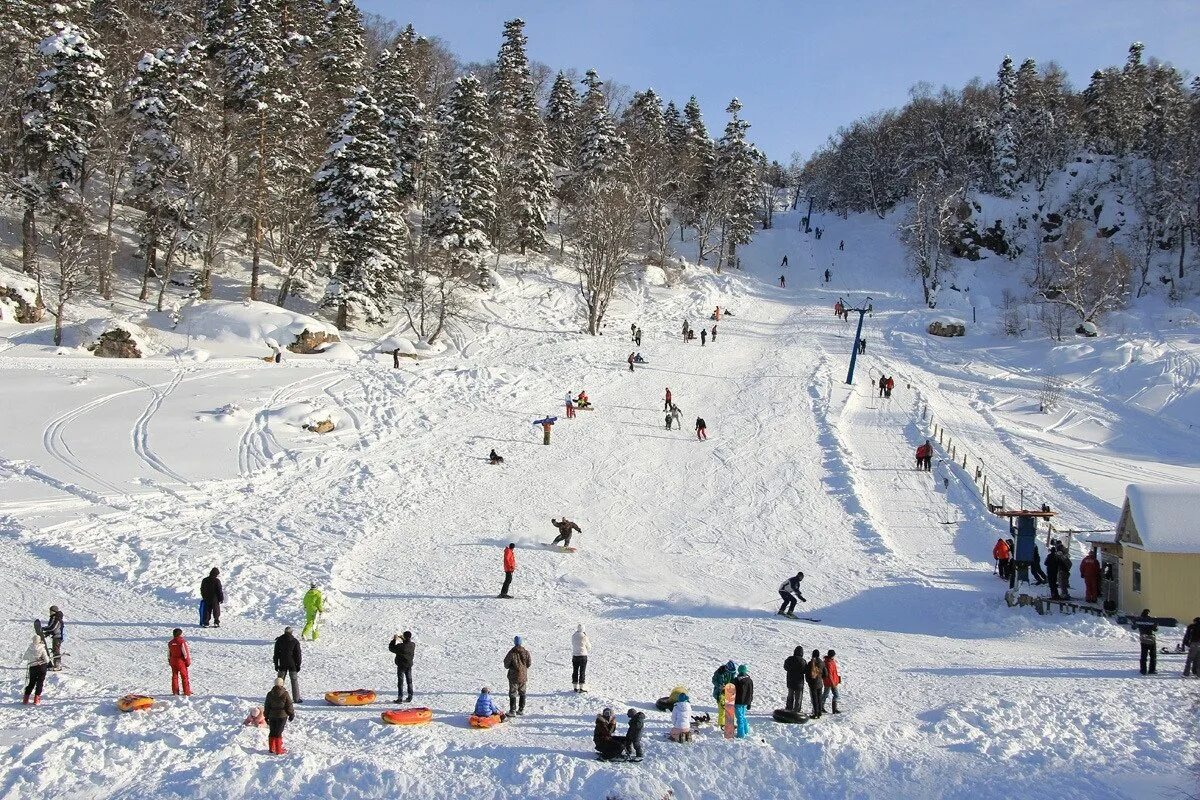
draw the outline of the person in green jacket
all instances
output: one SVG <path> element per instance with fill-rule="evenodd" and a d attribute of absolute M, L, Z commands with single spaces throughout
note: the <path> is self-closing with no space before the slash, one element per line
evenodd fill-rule
<path fill-rule="evenodd" d="M 725 723 L 725 712 L 724 689 L 725 685 L 732 682 L 737 678 L 736 665 L 732 660 L 723 665 L 719 666 L 712 676 L 713 694 L 717 707 L 717 727 L 722 728 Z"/>
<path fill-rule="evenodd" d="M 322 594 L 315 583 L 312 583 L 303 598 L 303 602 L 306 618 L 306 623 L 302 631 L 301 639 L 317 640 L 319 633 L 317 625 L 318 615 L 324 611 Z"/>

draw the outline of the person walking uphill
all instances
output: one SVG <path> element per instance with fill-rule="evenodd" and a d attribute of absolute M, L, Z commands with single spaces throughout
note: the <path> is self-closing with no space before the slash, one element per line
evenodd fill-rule
<path fill-rule="evenodd" d="M 282 679 L 286 677 L 290 677 L 292 692 L 292 697 L 295 703 L 302 703 L 299 686 L 298 675 L 301 668 L 302 653 L 300 643 L 294 636 L 292 627 L 285 627 L 283 634 L 275 640 L 273 656 L 273 662 L 277 678 Z"/>
<path fill-rule="evenodd" d="M 822 698 L 824 690 L 825 670 L 819 650 L 814 649 L 805 669 L 805 678 L 809 691 L 812 708 L 812 717 L 816 718 L 822 716 Z"/>
<path fill-rule="evenodd" d="M 522 640 L 521 636 L 514 636 L 514 646 L 507 652 L 502 665 L 506 668 L 509 688 L 510 708 L 510 714 L 520 716 L 524 714 L 526 699 L 526 687 L 529 668 L 532 666 L 532 659 L 528 650 L 522 646 Z"/>
<path fill-rule="evenodd" d="M 749 733 L 747 714 L 752 705 L 754 693 L 753 681 L 749 674 L 747 665 L 743 664 L 738 667 L 737 676 L 734 682 L 736 688 L 735 701 L 736 737 L 740 739 L 746 738 Z"/>
<path fill-rule="evenodd" d="M 412 669 L 415 657 L 415 644 L 411 631 L 405 631 L 394 635 L 388 646 L 389 651 L 394 654 L 397 671 L 397 681 L 398 689 L 396 702 L 403 703 L 411 702 L 413 698 Z M 404 690 L 407 681 L 407 698 Z"/>
<path fill-rule="evenodd" d="M 586 672 L 590 647 L 590 639 L 581 622 L 572 636 L 572 678 L 573 690 L 578 693 L 587 692 L 586 679 Z"/>
<path fill-rule="evenodd" d="M 221 571 L 214 566 L 207 577 L 202 580 L 200 587 L 200 592 L 202 604 L 201 626 L 207 628 L 212 623 L 214 627 L 220 627 L 220 617 L 221 605 L 225 600 L 222 583 L 219 577 Z"/>
<path fill-rule="evenodd" d="M 27 666 L 27 683 L 24 691 L 23 704 L 28 704 L 32 695 L 34 705 L 40 704 L 40 699 L 43 692 L 44 683 L 51 657 L 47 650 L 43 636 L 35 632 L 32 641 L 25 651 L 23 659 Z"/>
<path fill-rule="evenodd" d="M 573 531 L 574 533 L 582 533 L 581 528 L 575 523 L 564 517 L 560 520 L 551 519 L 552 524 L 559 532 L 555 539 L 551 542 L 551 546 L 556 545 L 561 541 L 564 547 L 569 548 Z"/>
<path fill-rule="evenodd" d="M 838 708 L 839 696 L 840 676 L 834 650 L 828 650 L 823 663 L 825 672 L 824 683 L 824 689 L 820 711 L 821 715 L 825 713 L 825 702 L 832 694 L 832 714 L 840 713 Z"/>
<path fill-rule="evenodd" d="M 784 660 L 783 665 L 785 671 L 787 694 L 785 705 L 786 710 L 798 712 L 802 710 L 807 663 L 803 646 L 797 646 L 791 655 Z"/>
<path fill-rule="evenodd" d="M 188 643 L 184 638 L 182 629 L 176 627 L 173 632 L 173 637 L 168 644 L 168 661 L 172 675 L 172 695 L 178 695 L 182 692 L 184 696 L 192 695 L 188 671 L 191 665 L 190 650 Z"/>
<path fill-rule="evenodd" d="M 315 583 L 311 583 L 310 588 L 303 597 L 303 604 L 306 619 L 301 638 L 316 641 L 319 635 L 317 624 L 319 616 L 324 610 L 322 594 Z"/>
<path fill-rule="evenodd" d="M 804 577 L 804 572 L 799 572 L 794 576 L 785 580 L 779 588 L 779 593 L 783 601 L 777 615 L 793 617 L 798 598 L 800 602 L 807 602 L 800 590 L 799 586 Z"/>
<path fill-rule="evenodd" d="M 503 552 L 503 568 L 505 576 L 499 598 L 512 598 L 508 592 L 513 578 L 513 574 L 517 568 L 515 556 L 515 543 L 510 542 Z"/>
<path fill-rule="evenodd" d="M 287 721 L 293 721 L 295 717 L 295 711 L 292 699 L 287 692 L 283 678 L 277 677 L 272 688 L 267 695 L 263 703 L 264 715 L 268 723 L 269 751 L 277 755 L 283 755 L 287 752 L 283 744 L 283 734 Z"/>

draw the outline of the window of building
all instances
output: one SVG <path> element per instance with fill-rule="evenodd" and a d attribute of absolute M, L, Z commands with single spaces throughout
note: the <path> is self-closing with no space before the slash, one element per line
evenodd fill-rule
<path fill-rule="evenodd" d="M 1139 562 L 1132 562 L 1132 580 L 1131 578 L 1132 591 L 1140 593 L 1142 590 L 1142 581 L 1141 566 Z"/>

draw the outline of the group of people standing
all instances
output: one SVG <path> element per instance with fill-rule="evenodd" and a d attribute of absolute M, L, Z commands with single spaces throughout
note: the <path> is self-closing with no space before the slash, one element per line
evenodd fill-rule
<path fill-rule="evenodd" d="M 884 398 L 890 398 L 895 385 L 893 376 L 881 375 L 877 382 L 878 390 L 878 396 Z"/>
<path fill-rule="evenodd" d="M 830 649 L 822 659 L 819 649 L 813 649 L 810 658 L 806 658 L 804 646 L 796 646 L 792 655 L 785 659 L 783 666 L 786 674 L 787 695 L 785 709 L 789 711 L 802 712 L 805 688 L 809 693 L 811 708 L 810 717 L 818 718 L 826 713 L 826 702 L 832 697 L 831 713 L 838 714 L 839 690 L 841 679 L 835 651 Z"/>

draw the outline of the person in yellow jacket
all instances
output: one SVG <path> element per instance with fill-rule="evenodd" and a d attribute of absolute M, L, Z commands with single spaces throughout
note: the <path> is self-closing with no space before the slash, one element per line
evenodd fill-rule
<path fill-rule="evenodd" d="M 324 611 L 322 594 L 315 583 L 312 583 L 303 598 L 303 604 L 306 616 L 306 621 L 301 638 L 316 641 L 319 635 L 318 624 L 318 615 Z"/>

